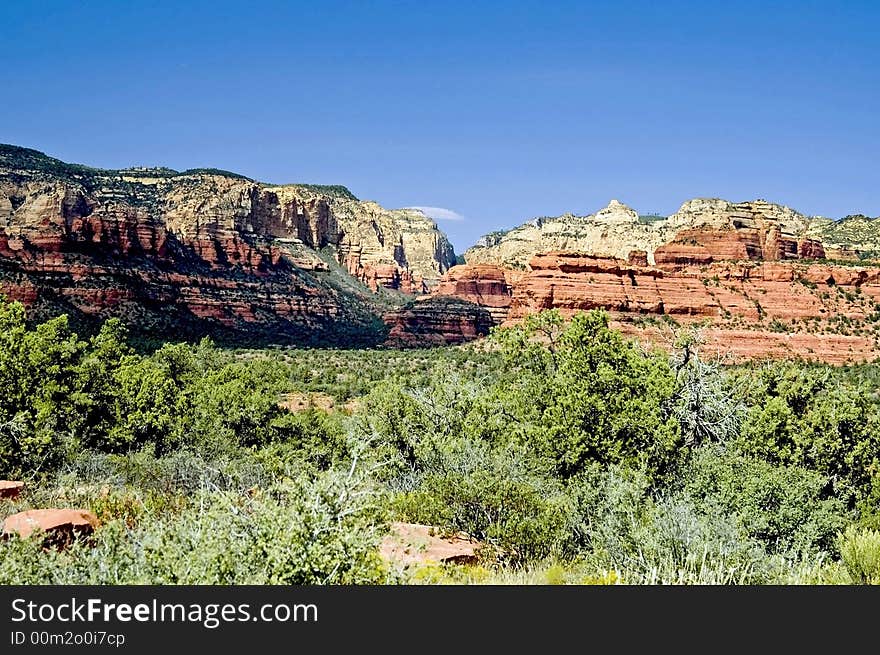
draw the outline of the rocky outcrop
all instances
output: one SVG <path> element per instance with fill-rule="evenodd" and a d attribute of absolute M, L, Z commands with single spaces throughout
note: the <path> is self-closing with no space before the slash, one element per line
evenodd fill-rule
<path fill-rule="evenodd" d="M 880 268 L 830 265 L 804 265 L 765 262 L 719 263 L 706 266 L 696 265 L 680 267 L 674 270 L 633 266 L 622 260 L 571 253 L 547 253 L 533 257 L 530 263 L 531 272 L 514 288 L 509 318 L 515 319 L 543 309 L 556 308 L 566 313 L 603 307 L 616 312 L 722 319 L 730 315 L 753 321 L 778 319 L 784 321 L 818 318 L 831 312 L 860 321 L 875 311 L 872 303 L 880 299 Z M 860 297 L 850 301 L 846 294 Z"/>
<path fill-rule="evenodd" d="M 395 267 L 400 271 L 401 279 L 405 284 L 411 279 L 412 289 L 420 291 L 434 286 L 443 273 L 455 263 L 455 255 L 450 243 L 432 220 L 416 209 L 387 210 L 372 202 L 362 202 L 350 199 L 341 199 L 334 204 L 333 210 L 340 228 L 339 237 L 335 245 L 339 261 L 344 262 L 352 275 L 362 280 L 361 270 L 369 275 L 370 267 L 382 265 Z"/>
<path fill-rule="evenodd" d="M 346 188 L 309 185 L 266 185 L 237 175 L 214 170 L 198 170 L 179 173 L 165 169 L 137 169 L 106 171 L 66 164 L 36 152 L 10 146 L 0 146 L 0 227 L 13 245 L 27 243 L 39 252 L 58 252 L 83 246 L 99 246 L 119 254 L 146 254 L 161 259 L 167 256 L 167 235 L 172 234 L 199 258 L 217 267 L 233 265 L 249 271 L 260 271 L 277 263 L 284 243 L 300 243 L 314 250 L 330 247 L 339 263 L 345 263 L 354 274 L 358 267 L 388 265 L 427 280 L 436 280 L 455 262 L 452 247 L 434 222 L 416 209 L 387 210 L 373 202 L 358 201 Z"/>
<path fill-rule="evenodd" d="M 0 480 L 0 499 L 8 499 L 13 500 L 19 497 L 23 490 L 25 485 L 23 481 L 14 481 Z"/>
<path fill-rule="evenodd" d="M 499 323 L 505 319 L 512 301 L 511 294 L 511 287 L 506 278 L 504 270 L 496 266 L 486 265 L 459 265 L 450 269 L 440 281 L 434 292 L 436 296 L 450 296 L 460 298 L 484 307 L 488 310 L 495 322 Z"/>
<path fill-rule="evenodd" d="M 880 355 L 880 267 L 823 264 L 795 261 L 684 261 L 644 267 L 638 254 L 626 260 L 572 252 L 550 252 L 533 256 L 527 272 L 516 272 L 506 324 L 515 323 L 527 315 L 547 309 L 558 309 L 567 317 L 579 311 L 602 309 L 610 311 L 617 327 L 634 336 L 641 336 L 664 346 L 668 331 L 660 328 L 669 323 L 705 322 L 708 348 L 737 358 L 800 357 L 835 363 L 870 360 Z M 442 281 L 440 287 L 454 295 L 458 288 L 471 301 L 480 301 L 469 289 L 481 287 L 480 280 L 470 279 L 462 288 Z M 491 284 L 498 279 L 499 271 L 488 266 L 468 269 L 472 276 L 486 270 Z"/>
<path fill-rule="evenodd" d="M 348 341 L 361 332 L 352 343 L 381 341 L 385 336 L 375 332 L 380 311 L 368 292 L 344 277 L 346 271 L 372 290 L 383 287 L 424 294 L 454 262 L 454 252 L 434 222 L 416 210 L 387 210 L 372 202 L 360 202 L 344 188 L 301 185 L 271 186 L 218 170 L 198 170 L 179 173 L 166 169 L 99 170 L 57 161 L 36 151 L 0 145 L 0 292 L 29 304 L 33 318 L 44 318 L 63 311 L 81 319 L 121 316 L 137 330 L 154 335 L 243 337 L 287 343 Z"/>
<path fill-rule="evenodd" d="M 510 231 L 495 233 L 482 237 L 475 246 L 465 252 L 464 257 L 467 264 L 485 264 L 523 270 L 535 254 L 551 251 L 573 251 L 604 256 L 626 258 L 631 251 L 643 250 L 649 253 L 667 240 L 668 234 L 654 222 L 642 222 L 636 211 L 613 199 L 607 207 L 589 216 L 580 216 L 568 214 L 555 218 L 538 218 Z"/>
<path fill-rule="evenodd" d="M 566 315 L 597 308 L 609 309 L 619 324 L 626 324 L 631 333 L 651 327 L 653 319 L 668 316 L 679 322 L 708 321 L 711 344 L 742 357 L 797 356 L 837 363 L 868 360 L 880 355 L 880 333 L 875 326 L 880 295 L 880 268 L 783 262 L 722 262 L 705 265 L 693 264 L 666 269 L 634 266 L 625 261 L 570 253 L 549 253 L 532 258 L 531 271 L 515 286 L 509 320 L 514 321 L 531 313 L 555 307 Z"/>
<path fill-rule="evenodd" d="M 657 248 L 653 254 L 656 265 L 706 264 L 717 261 L 734 260 L 777 261 L 791 259 L 825 259 L 825 250 L 820 242 L 805 238 L 798 239 L 783 235 L 777 230 L 772 228 L 766 231 L 747 229 L 722 230 L 690 229 L 679 232 L 672 241 Z"/>
<path fill-rule="evenodd" d="M 647 252 L 643 250 L 635 250 L 630 252 L 627 258 L 628 263 L 633 266 L 643 267 L 647 267 L 649 264 L 648 259 Z"/>
<path fill-rule="evenodd" d="M 467 264 L 491 264 L 513 269 L 526 269 L 530 258 L 542 252 L 565 251 L 625 259 L 634 251 L 646 252 L 646 264 L 673 265 L 706 263 L 725 260 L 756 260 L 821 259 L 834 256 L 849 258 L 873 248 L 880 253 L 880 222 L 862 217 L 851 217 L 838 222 L 809 218 L 790 208 L 762 200 L 733 203 L 722 199 L 698 198 L 684 202 L 676 213 L 668 217 L 640 217 L 634 210 L 614 200 L 605 208 L 587 217 L 568 214 L 555 218 L 538 218 L 511 231 L 488 234 L 464 254 Z"/>
<path fill-rule="evenodd" d="M 391 533 L 384 537 L 380 545 L 380 554 L 382 558 L 394 564 L 405 566 L 433 563 L 471 564 L 477 561 L 480 549 L 485 545 L 463 533 L 444 535 L 440 528 L 426 525 L 395 522 L 391 524 Z"/>
<path fill-rule="evenodd" d="M 486 336 L 495 322 L 487 309 L 467 300 L 445 296 L 438 296 L 427 298 L 421 298 L 385 315 L 384 319 L 389 328 L 388 345 L 401 347 L 420 347 L 455 344 Z"/>
<path fill-rule="evenodd" d="M 76 538 L 90 535 L 101 525 L 95 515 L 85 510 L 79 509 L 35 509 L 18 513 L 7 517 L 4 522 L 2 532 L 4 538 L 15 534 L 24 539 L 38 533 L 43 533 L 45 542 L 54 546 L 62 547 L 68 545 Z"/>

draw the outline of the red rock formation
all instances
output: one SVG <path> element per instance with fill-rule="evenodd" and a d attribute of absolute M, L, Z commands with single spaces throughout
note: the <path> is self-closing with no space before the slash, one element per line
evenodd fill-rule
<path fill-rule="evenodd" d="M 266 239 L 220 230 L 214 232 L 201 225 L 186 242 L 146 216 L 122 213 L 111 219 L 86 214 L 89 206 L 84 202 L 68 202 L 70 197 L 56 194 L 54 204 L 41 195 L 41 211 L 30 215 L 27 224 L 0 229 L 0 294 L 29 306 L 31 317 L 43 320 L 62 311 L 83 317 L 107 318 L 118 315 L 138 331 L 153 334 L 197 337 L 204 334 L 233 338 L 246 337 L 285 342 L 334 337 L 332 326 L 337 323 L 349 326 L 365 320 L 351 311 L 361 300 L 345 297 L 303 272 L 327 270 L 328 266 L 315 255 L 288 249 Z M 406 271 L 407 291 L 417 285 Z"/>
<path fill-rule="evenodd" d="M 798 244 L 798 254 L 801 259 L 823 259 L 827 256 L 822 243 L 814 239 L 802 238 Z"/>
<path fill-rule="evenodd" d="M 441 278 L 440 282 L 433 292 L 434 296 L 450 296 L 459 298 L 469 301 L 487 308 L 496 324 L 502 322 L 506 317 L 512 301 L 510 287 L 505 276 L 505 271 L 499 267 L 490 265 L 460 265 L 452 268 Z"/>
<path fill-rule="evenodd" d="M 387 210 L 373 202 L 360 202 L 342 187 L 272 186 L 217 171 L 172 172 L 166 169 L 97 170 L 65 164 L 35 151 L 0 145 L 0 291 L 29 305 L 31 319 L 42 320 L 66 311 L 76 319 L 122 317 L 137 331 L 153 336 L 196 337 L 206 334 L 232 340 L 257 338 L 275 343 L 349 341 L 363 327 L 367 343 L 380 343 L 385 335 L 373 334 L 381 309 L 377 301 L 353 285 L 336 269 L 330 256 L 373 290 L 385 287 L 421 295 L 449 267 L 455 253 L 434 222 L 415 210 Z"/>
<path fill-rule="evenodd" d="M 768 359 L 801 359 L 840 365 L 874 360 L 880 353 L 876 342 L 872 337 L 804 332 L 785 332 L 781 333 L 758 329 L 741 329 L 709 326 L 701 329 L 703 341 L 701 352 L 704 357 L 717 357 L 724 363 L 731 364 Z M 668 350 L 674 345 L 671 329 L 654 326 L 638 325 L 625 320 L 613 320 L 612 326 L 631 338 Z"/>
<path fill-rule="evenodd" d="M 641 250 L 634 250 L 629 253 L 628 259 L 628 263 L 633 266 L 645 267 L 649 266 L 647 251 Z"/>
<path fill-rule="evenodd" d="M 421 298 L 397 310 L 387 313 L 384 319 L 389 328 L 388 344 L 401 347 L 420 347 L 461 343 L 487 335 L 494 322 L 487 309 L 471 302 L 446 296 L 435 296 L 427 298 Z"/>
<path fill-rule="evenodd" d="M 828 259 L 844 261 L 859 261 L 859 251 L 847 248 L 830 248 L 822 246 L 826 256 Z"/>
<path fill-rule="evenodd" d="M 707 347 L 715 352 L 730 352 L 735 358 L 786 357 L 798 356 L 835 363 L 871 359 L 880 355 L 880 343 L 864 329 L 848 331 L 847 324 L 869 326 L 865 319 L 875 314 L 880 297 L 880 267 L 757 261 L 665 264 L 663 268 L 634 265 L 624 260 L 565 252 L 537 254 L 530 262 L 530 271 L 516 273 L 508 319 L 512 323 L 534 312 L 554 308 L 566 315 L 598 308 L 609 310 L 618 325 L 629 334 L 645 336 L 662 344 L 659 333 L 641 318 L 668 315 L 680 321 L 709 320 Z M 441 282 L 441 290 L 477 302 L 473 289 L 498 284 L 498 270 L 491 267 L 469 267 Z M 484 285 L 477 275 L 484 270 L 489 278 Z M 459 286 L 460 278 L 468 282 Z"/>
<path fill-rule="evenodd" d="M 534 257 L 530 263 L 532 270 L 514 289 L 510 318 L 517 318 L 540 309 L 553 307 L 572 312 L 600 307 L 622 312 L 661 313 L 678 315 L 720 317 L 728 313 L 752 319 L 761 316 L 783 319 L 817 317 L 824 306 L 821 294 L 809 285 L 858 289 L 867 298 L 880 298 L 880 268 L 821 265 L 803 265 L 766 262 L 745 263 L 723 262 L 706 266 L 680 266 L 675 270 L 634 267 L 621 260 L 589 256 L 575 253 L 548 253 Z M 849 315 L 862 319 L 872 308 L 848 307 Z"/>
<path fill-rule="evenodd" d="M 381 288 L 397 290 L 414 295 L 420 295 L 428 293 L 428 289 L 424 280 L 418 275 L 396 264 L 362 263 L 360 253 L 348 253 L 343 260 L 343 264 L 349 274 L 357 279 L 374 292 Z"/>
<path fill-rule="evenodd" d="M 705 264 L 726 260 L 753 260 L 774 261 L 804 258 L 823 258 L 825 253 L 820 242 L 809 239 L 797 239 L 784 235 L 775 227 L 757 229 L 741 227 L 737 229 L 686 229 L 678 232 L 670 242 L 657 248 L 654 253 L 654 258 L 657 265 L 662 267 L 689 264 Z"/>
<path fill-rule="evenodd" d="M 3 525 L 2 535 L 6 537 L 16 534 L 22 538 L 27 538 L 36 533 L 41 532 L 45 533 L 45 540 L 55 546 L 64 546 L 70 544 L 74 538 L 91 534 L 100 524 L 96 516 L 90 512 L 80 509 L 37 509 L 21 512 L 7 517 Z"/>

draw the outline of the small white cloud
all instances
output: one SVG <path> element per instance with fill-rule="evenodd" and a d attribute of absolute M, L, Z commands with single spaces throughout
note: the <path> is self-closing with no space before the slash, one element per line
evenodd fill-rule
<path fill-rule="evenodd" d="M 417 210 L 429 217 L 435 220 L 460 221 L 465 220 L 463 216 L 452 210 L 440 207 L 420 206 L 415 206 L 406 208 Z"/>

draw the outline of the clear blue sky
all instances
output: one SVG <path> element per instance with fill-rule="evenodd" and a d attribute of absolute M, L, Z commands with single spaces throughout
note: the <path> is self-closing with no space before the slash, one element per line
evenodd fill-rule
<path fill-rule="evenodd" d="M 201 166 L 225 168 L 269 182 L 345 183 L 357 196 L 391 206 L 446 207 L 465 219 L 440 221 L 460 252 L 486 231 L 519 224 L 534 216 L 593 212 L 614 197 L 644 212 L 672 213 L 684 199 L 705 195 L 740 200 L 762 197 L 809 213 L 838 217 L 853 212 L 880 215 L 880 58 L 878 1 L 600 2 L 187 2 L 0 2 L 0 141 L 37 148 L 61 159 L 97 166 L 164 165 L 179 169 Z"/>

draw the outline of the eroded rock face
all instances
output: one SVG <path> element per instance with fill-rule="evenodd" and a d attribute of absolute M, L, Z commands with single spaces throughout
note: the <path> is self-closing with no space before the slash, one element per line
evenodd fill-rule
<path fill-rule="evenodd" d="M 422 347 L 462 343 L 488 335 L 491 328 L 495 323 L 488 309 L 467 300 L 445 296 L 418 299 L 385 315 L 384 319 L 389 328 L 388 345 L 402 347 Z"/>
<path fill-rule="evenodd" d="M 450 296 L 463 299 L 487 308 L 495 322 L 499 323 L 505 319 L 512 301 L 511 294 L 511 287 L 507 280 L 504 270 L 496 266 L 486 265 L 460 265 L 452 268 L 443 276 L 434 292 L 435 296 Z"/>
<path fill-rule="evenodd" d="M 387 287 L 410 293 L 425 293 L 454 262 L 454 252 L 434 222 L 416 210 L 387 210 L 372 202 L 360 202 L 343 187 L 269 186 L 223 171 L 202 170 L 179 173 L 165 169 L 98 170 L 64 163 L 30 150 L 0 145 L 0 292 L 31 306 L 31 316 L 43 319 L 63 311 L 79 318 L 119 316 L 150 333 L 260 335 L 280 343 L 307 341 L 319 333 L 348 335 L 375 324 L 380 313 L 367 294 L 361 294 L 336 277 L 344 269 L 372 289 Z M 385 335 L 370 335 L 366 341 L 379 342 Z"/>
<path fill-rule="evenodd" d="M 72 542 L 74 538 L 89 535 L 99 527 L 100 523 L 95 515 L 85 510 L 79 509 L 35 509 L 18 513 L 5 518 L 2 533 L 5 538 L 15 534 L 22 538 L 28 538 L 37 533 L 45 533 L 45 538 L 47 542 L 57 546 L 64 546 Z"/>
<path fill-rule="evenodd" d="M 835 363 L 870 360 L 880 355 L 880 330 L 875 328 L 880 300 L 880 267 L 801 263 L 797 261 L 687 261 L 683 263 L 648 266 L 632 263 L 638 256 L 625 260 L 572 252 L 552 252 L 535 255 L 529 263 L 529 271 L 517 273 L 516 281 L 511 284 L 512 294 L 507 323 L 515 323 L 527 315 L 548 309 L 558 309 L 565 315 L 601 308 L 610 311 L 616 325 L 632 336 L 642 336 L 660 345 L 668 345 L 669 331 L 659 319 L 668 317 L 678 322 L 708 321 L 706 332 L 710 352 L 728 353 L 737 360 L 770 357 L 800 357 Z M 497 269 L 475 267 L 469 271 L 473 276 L 484 270 L 490 273 L 490 282 L 498 279 Z M 470 300 L 480 300 L 468 290 L 481 282 L 471 279 L 462 291 Z M 444 288 L 455 294 L 456 287 L 451 283 Z"/>

